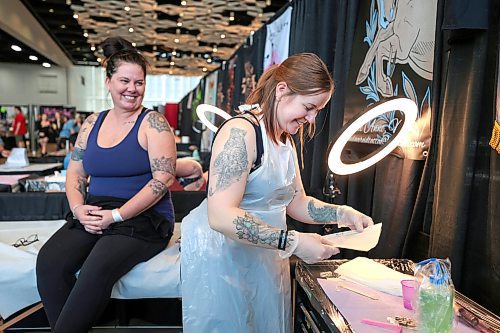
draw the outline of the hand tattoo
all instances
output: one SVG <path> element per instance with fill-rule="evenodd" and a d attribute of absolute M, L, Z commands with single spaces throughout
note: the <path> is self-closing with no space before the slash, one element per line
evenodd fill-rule
<path fill-rule="evenodd" d="M 314 200 L 310 200 L 308 204 L 308 213 L 314 222 L 321 223 L 330 222 L 334 222 L 338 220 L 337 209 L 334 205 L 326 205 L 322 207 L 314 207 Z"/>
<path fill-rule="evenodd" d="M 155 129 L 160 133 L 164 131 L 171 132 L 170 126 L 169 125 L 164 116 L 162 115 L 158 112 L 150 112 L 148 116 L 147 120 L 150 126 L 150 127 Z"/>
<path fill-rule="evenodd" d="M 157 172 L 169 173 L 170 174 L 174 176 L 175 176 L 176 170 L 176 159 L 172 157 L 167 157 L 163 156 L 159 158 L 154 158 L 152 159 L 151 168 L 152 173 Z"/>
<path fill-rule="evenodd" d="M 209 196 L 213 195 L 216 191 L 225 189 L 234 183 L 240 180 L 242 175 L 248 168 L 248 157 L 245 140 L 246 131 L 236 128 L 232 128 L 228 139 L 224 145 L 223 151 L 215 158 L 214 165 L 214 175 L 217 175 L 217 180 L 214 190 L 211 185 Z"/>

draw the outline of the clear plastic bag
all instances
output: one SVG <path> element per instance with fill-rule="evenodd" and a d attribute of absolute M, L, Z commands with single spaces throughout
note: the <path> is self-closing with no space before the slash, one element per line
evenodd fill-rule
<path fill-rule="evenodd" d="M 454 315 L 453 309 L 455 289 L 451 277 L 451 263 L 449 259 L 441 259 L 431 258 L 418 263 L 416 266 L 415 276 L 418 282 L 417 294 L 417 305 L 419 332 L 424 333 L 452 333 L 452 328 Z"/>

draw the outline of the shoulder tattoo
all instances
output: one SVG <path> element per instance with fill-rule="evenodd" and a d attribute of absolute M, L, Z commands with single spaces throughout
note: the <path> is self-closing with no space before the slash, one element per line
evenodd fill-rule
<path fill-rule="evenodd" d="M 308 213 L 314 222 L 322 223 L 336 221 L 338 220 L 337 212 L 337 208 L 332 205 L 326 205 L 322 207 L 316 207 L 314 204 L 314 200 L 310 200 L 308 204 Z"/>
<path fill-rule="evenodd" d="M 148 121 L 150 127 L 157 130 L 159 133 L 164 131 L 171 132 L 170 126 L 169 125 L 164 116 L 159 113 L 154 111 L 155 112 L 150 112 L 147 117 L 147 121 Z"/>
<path fill-rule="evenodd" d="M 240 180 L 242 175 L 248 169 L 248 157 L 245 140 L 246 131 L 238 128 L 232 128 L 229 137 L 224 145 L 223 151 L 218 155 L 216 157 L 214 163 L 214 173 L 217 177 L 217 181 L 214 188 L 210 188 L 209 195 L 213 195 L 217 191 L 226 189 L 232 184 Z"/>

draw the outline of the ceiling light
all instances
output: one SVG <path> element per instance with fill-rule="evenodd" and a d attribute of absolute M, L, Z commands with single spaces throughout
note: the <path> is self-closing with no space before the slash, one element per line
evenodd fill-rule
<path fill-rule="evenodd" d="M 187 4 L 188 3 L 184 0 L 182 1 L 181 2 L 181 6 L 186 6 Z"/>
<path fill-rule="evenodd" d="M 42 66 L 46 68 L 50 68 L 51 66 L 49 63 L 45 62 L 44 63 L 43 61 Z"/>
<path fill-rule="evenodd" d="M 66 0 L 66 4 L 69 5 L 71 5 L 71 0 Z"/>
<path fill-rule="evenodd" d="M 74 19 L 78 19 L 79 16 L 76 12 L 73 16 Z"/>
<path fill-rule="evenodd" d="M 103 60 L 99 57 L 98 56 L 97 60 L 99 63 Z"/>
<path fill-rule="evenodd" d="M 174 41 L 175 43 L 179 43 L 179 39 L 177 38 L 175 38 Z"/>
<path fill-rule="evenodd" d="M 65 29 L 66 27 L 65 23 L 64 25 L 63 23 L 60 27 L 61 29 Z"/>
<path fill-rule="evenodd" d="M 222 39 L 223 39 L 227 36 L 225 34 L 221 34 L 220 37 Z"/>
<path fill-rule="evenodd" d="M 203 67 L 202 71 L 205 72 L 207 71 L 207 68 L 205 67 Z"/>
<path fill-rule="evenodd" d="M 84 32 L 83 36 L 87 38 L 88 37 L 88 33 L 86 32 Z"/>
<path fill-rule="evenodd" d="M 77 44 L 76 43 L 75 40 L 72 40 L 71 43 L 73 45 Z"/>
<path fill-rule="evenodd" d="M 182 22 L 180 21 L 178 21 L 177 24 L 178 27 L 181 27 L 182 26 Z"/>
<path fill-rule="evenodd" d="M 96 50 L 95 46 L 92 45 L 90 49 L 92 50 L 90 51 L 95 51 Z"/>
<path fill-rule="evenodd" d="M 235 17 L 234 16 L 234 12 L 230 12 L 229 21 L 234 21 Z"/>
<path fill-rule="evenodd" d="M 207 60 L 208 63 L 211 63 L 212 61 L 211 57 L 210 59 L 209 57 Z"/>
<path fill-rule="evenodd" d="M 171 75 L 173 74 L 173 71 L 171 70 L 170 69 L 168 73 Z"/>
<path fill-rule="evenodd" d="M 214 53 L 218 51 L 217 46 L 214 46 L 212 50 L 213 50 Z"/>
<path fill-rule="evenodd" d="M 166 53 L 162 53 L 160 56 L 163 58 L 166 58 L 167 56 L 167 54 Z"/>
<path fill-rule="evenodd" d="M 135 28 L 131 27 L 127 30 L 131 33 L 135 30 L 133 29 Z"/>
<path fill-rule="evenodd" d="M 157 46 L 155 45 L 153 45 L 152 50 L 155 51 L 157 50 Z"/>
<path fill-rule="evenodd" d="M 49 11 L 51 13 L 55 12 L 54 11 L 54 9 L 50 8 Z"/>
<path fill-rule="evenodd" d="M 11 45 L 11 49 L 18 52 L 22 51 L 22 48 L 16 45 Z"/>
<path fill-rule="evenodd" d="M 173 62 L 172 60 L 170 63 L 170 66 L 174 66 L 175 64 L 174 60 Z"/>
<path fill-rule="evenodd" d="M 134 42 L 131 43 L 133 47 L 136 47 L 136 43 Z"/>
<path fill-rule="evenodd" d="M 30 55 L 29 58 L 29 59 L 33 61 L 37 61 L 38 59 L 38 57 L 34 55 Z"/>
<path fill-rule="evenodd" d="M 174 51 L 172 51 L 172 55 L 175 56 L 177 55 L 177 53 L 174 49 Z"/>
<path fill-rule="evenodd" d="M 124 10 L 128 12 L 128 10 L 129 12 L 131 8 L 129 6 L 125 6 L 124 9 Z"/>

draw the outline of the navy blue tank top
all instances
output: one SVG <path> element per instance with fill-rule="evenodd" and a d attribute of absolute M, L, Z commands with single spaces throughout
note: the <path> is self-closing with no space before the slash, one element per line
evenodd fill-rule
<path fill-rule="evenodd" d="M 140 191 L 152 178 L 151 168 L 148 153 L 140 144 L 138 140 L 138 132 L 140 125 L 146 114 L 153 110 L 143 109 L 133 127 L 127 135 L 121 142 L 114 146 L 109 148 L 103 148 L 98 145 L 97 140 L 98 134 L 103 121 L 108 114 L 109 110 L 100 113 L 90 133 L 88 138 L 86 151 L 83 160 L 83 166 L 86 173 L 91 176 L 89 186 L 89 194 L 95 196 L 106 196 L 119 198 L 128 200 Z M 168 191 L 163 198 L 153 206 L 154 210 L 161 214 L 170 222 L 174 223 L 174 214 L 170 191 Z"/>

